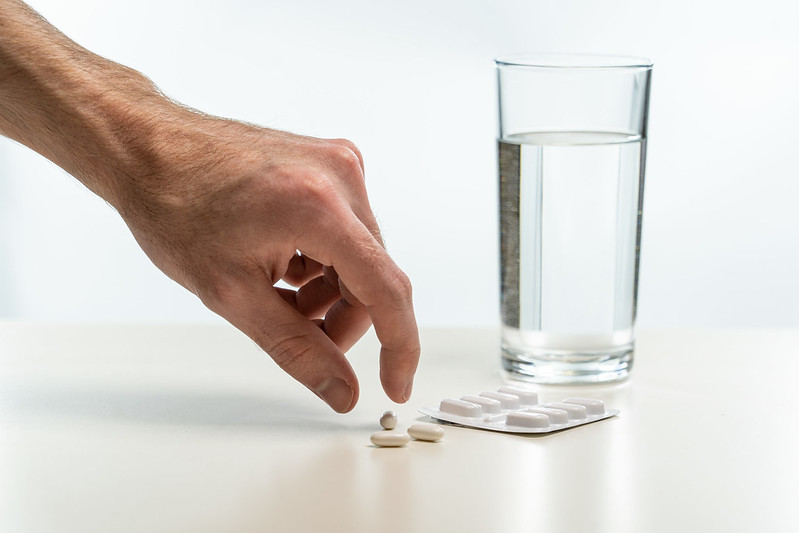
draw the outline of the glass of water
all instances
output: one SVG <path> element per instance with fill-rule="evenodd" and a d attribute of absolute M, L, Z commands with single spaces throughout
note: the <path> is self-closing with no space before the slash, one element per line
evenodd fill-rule
<path fill-rule="evenodd" d="M 619 380 L 627 377 L 633 361 L 648 110 L 652 62 L 639 58 L 586 55 L 547 55 L 497 58 L 499 109 L 498 159 L 500 190 L 500 218 L 502 365 L 511 378 L 542 383 L 593 383 Z"/>

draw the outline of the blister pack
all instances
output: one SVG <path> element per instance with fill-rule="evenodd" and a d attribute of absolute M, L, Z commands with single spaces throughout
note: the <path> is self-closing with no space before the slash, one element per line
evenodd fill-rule
<path fill-rule="evenodd" d="M 618 410 L 606 410 L 603 400 L 587 398 L 568 398 L 558 402 L 539 403 L 538 394 L 532 391 L 506 385 L 494 391 L 462 396 L 458 399 L 443 399 L 438 408 L 427 407 L 419 409 L 421 413 L 439 420 L 470 427 L 508 433 L 548 433 L 590 423 L 620 414 Z"/>

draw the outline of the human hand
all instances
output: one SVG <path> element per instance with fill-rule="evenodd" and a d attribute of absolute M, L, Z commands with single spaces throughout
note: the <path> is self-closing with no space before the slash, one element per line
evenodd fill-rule
<path fill-rule="evenodd" d="M 350 411 L 358 399 L 358 381 L 344 354 L 373 323 L 381 344 L 380 377 L 386 394 L 397 403 L 409 399 L 420 350 L 408 278 L 387 255 L 367 198 L 362 157 L 350 141 L 310 138 L 203 115 L 175 106 L 168 118 L 161 117 L 156 140 L 149 143 L 147 163 L 118 188 L 116 206 L 144 251 L 164 273 L 197 295 L 210 308 L 253 339 L 287 372 L 340 412 Z M 296 291 L 273 287 L 281 279 L 300 288 Z"/>
<path fill-rule="evenodd" d="M 285 370 L 340 412 L 350 411 L 358 399 L 358 382 L 343 353 L 363 335 L 372 321 L 381 344 L 380 377 L 387 395 L 397 403 L 408 400 L 420 350 L 408 279 L 386 253 L 366 195 L 362 157 L 349 141 L 314 139 L 204 115 L 170 101 L 143 75 L 87 51 L 66 37 L 20 0 L 0 0 L 0 132 L 26 145 L 55 162 L 116 208 L 147 255 L 164 273 L 200 297 L 206 305 L 253 339 Z M 299 287 L 296 292 L 273 286 L 281 279 Z"/>

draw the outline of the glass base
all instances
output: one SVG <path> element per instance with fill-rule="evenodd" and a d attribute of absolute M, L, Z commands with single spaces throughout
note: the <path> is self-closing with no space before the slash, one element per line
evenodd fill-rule
<path fill-rule="evenodd" d="M 632 345 L 622 347 L 609 351 L 594 352 L 550 351 L 536 350 L 532 352 L 522 352 L 505 345 L 502 349 L 502 366 L 508 378 L 523 381 L 542 384 L 590 384 L 620 381 L 627 378 L 633 362 L 634 349 Z"/>

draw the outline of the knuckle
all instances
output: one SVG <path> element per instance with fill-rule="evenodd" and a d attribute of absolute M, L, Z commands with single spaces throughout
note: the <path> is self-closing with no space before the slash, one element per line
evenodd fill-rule
<path fill-rule="evenodd" d="M 335 167 L 341 169 L 345 176 L 362 180 L 364 177 L 360 158 L 357 150 L 351 142 L 350 145 L 344 144 L 332 144 L 327 147 L 328 155 L 334 163 Z"/>
<path fill-rule="evenodd" d="M 407 309 L 412 301 L 412 284 L 409 277 L 397 267 L 394 267 L 387 278 L 387 292 L 392 306 L 399 309 Z"/>
<path fill-rule="evenodd" d="M 362 153 L 355 143 L 347 139 L 338 139 L 337 141 L 341 144 L 349 149 L 354 153 L 358 160 L 362 166 L 363 160 Z"/>
<path fill-rule="evenodd" d="M 332 143 L 338 144 L 345 147 L 349 149 L 353 152 L 358 156 L 360 156 L 360 151 L 354 142 L 348 139 L 344 138 L 338 138 L 336 139 L 332 139 Z"/>
<path fill-rule="evenodd" d="M 304 194 L 315 200 L 325 200 L 335 195 L 335 186 L 327 176 L 320 172 L 309 172 L 304 175 L 302 185 L 304 189 Z"/>
<path fill-rule="evenodd" d="M 310 365 L 310 357 L 313 352 L 313 347 L 307 334 L 292 334 L 290 333 L 279 337 L 268 345 L 265 350 L 274 361 L 284 370 L 291 375 L 298 378 L 305 374 Z"/>
<path fill-rule="evenodd" d="M 353 142 L 348 139 L 344 138 L 339 138 L 331 140 L 335 143 L 341 144 L 341 145 L 345 146 L 350 149 L 357 152 L 358 150 L 356 146 Z"/>
<path fill-rule="evenodd" d="M 239 307 L 241 303 L 243 295 L 241 289 L 241 284 L 233 280 L 226 278 L 217 278 L 209 283 L 205 284 L 196 291 L 200 299 L 204 305 L 213 311 L 224 314 Z"/>
<path fill-rule="evenodd" d="M 338 193 L 334 184 L 325 174 L 319 171 L 311 169 L 305 169 L 292 172 L 285 181 L 287 186 L 290 190 L 289 195 L 293 203 L 297 207 L 303 207 L 307 209 L 316 209 L 321 206 L 326 207 L 337 198 Z"/>

